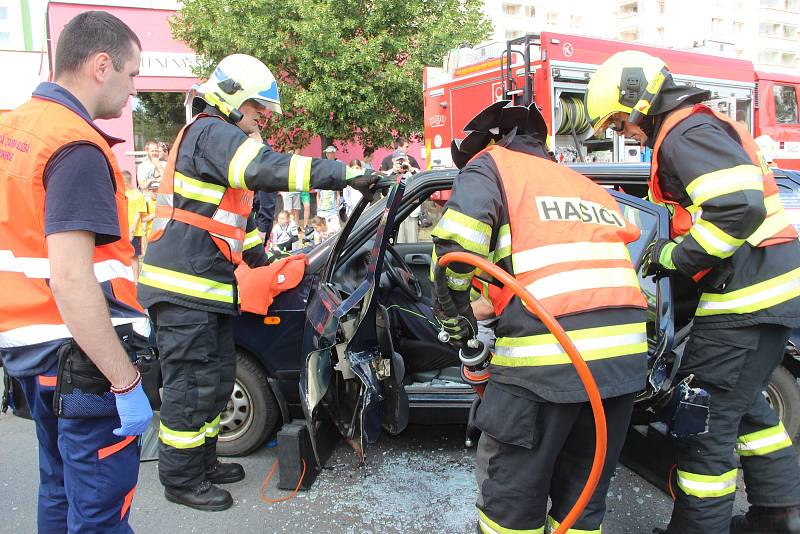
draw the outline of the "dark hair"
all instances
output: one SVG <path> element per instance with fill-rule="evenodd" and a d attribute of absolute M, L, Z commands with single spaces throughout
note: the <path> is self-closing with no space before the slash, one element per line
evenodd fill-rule
<path fill-rule="evenodd" d="M 113 65 L 116 71 L 121 71 L 125 62 L 132 56 L 132 49 L 131 44 L 135 44 L 141 51 L 141 44 L 139 39 L 129 27 L 117 17 L 105 11 L 87 11 L 76 16 L 67 23 L 59 37 L 56 49 L 54 77 L 58 78 L 63 74 L 75 72 L 92 56 L 98 53 L 105 52 L 111 57 Z"/>
<path fill-rule="evenodd" d="M 396 149 L 401 147 L 405 144 L 409 142 L 407 138 L 405 137 L 396 137 L 394 141 L 394 145 Z"/>

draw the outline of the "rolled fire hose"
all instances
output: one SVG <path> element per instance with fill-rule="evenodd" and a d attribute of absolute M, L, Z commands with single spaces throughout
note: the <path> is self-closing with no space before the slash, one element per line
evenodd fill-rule
<path fill-rule="evenodd" d="M 595 452 L 592 467 L 584 487 L 575 504 L 556 530 L 554 534 L 565 534 L 578 519 L 594 493 L 603 470 L 607 445 L 607 435 L 606 420 L 601 397 L 594 378 L 585 362 L 571 340 L 556 319 L 512 276 L 504 270 L 481 257 L 467 252 L 453 252 L 444 255 L 438 261 L 438 268 L 443 269 L 451 263 L 464 263 L 475 267 L 487 273 L 513 291 L 523 302 L 529 311 L 536 315 L 554 336 L 570 358 L 587 393 L 594 418 L 596 439 Z"/>

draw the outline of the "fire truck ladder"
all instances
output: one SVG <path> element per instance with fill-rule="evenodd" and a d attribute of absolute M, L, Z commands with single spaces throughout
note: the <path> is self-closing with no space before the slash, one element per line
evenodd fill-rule
<path fill-rule="evenodd" d="M 534 94 L 533 75 L 531 71 L 531 46 L 541 46 L 541 34 L 527 34 L 527 35 L 507 41 L 506 49 L 501 55 L 500 67 L 503 86 L 503 98 L 513 100 L 515 105 L 529 106 L 534 100 Z M 524 88 L 518 89 L 512 67 L 514 54 L 522 56 L 524 67 Z M 521 51 L 513 48 L 520 45 L 524 46 Z"/>

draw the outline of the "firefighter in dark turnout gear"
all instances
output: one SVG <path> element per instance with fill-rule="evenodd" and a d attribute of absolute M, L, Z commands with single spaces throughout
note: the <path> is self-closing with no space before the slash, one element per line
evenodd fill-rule
<path fill-rule="evenodd" d="M 684 534 L 761 533 L 800 533 L 800 473 L 791 439 L 762 394 L 775 368 L 781 363 L 791 327 L 800 327 L 800 244 L 781 204 L 774 178 L 751 136 L 741 124 L 700 104 L 710 94 L 696 88 L 676 86 L 664 62 L 643 52 L 616 53 L 601 66 L 588 85 L 587 109 L 596 132 L 611 128 L 654 149 L 649 187 L 651 200 L 665 204 L 671 213 L 671 240 L 660 241 L 650 250 L 646 268 L 652 274 L 673 274 L 696 285 L 699 296 L 691 336 L 685 349 L 679 376 L 695 375 L 694 382 L 711 394 L 708 432 L 680 440 L 676 476 L 677 498 L 667 532 Z M 740 456 L 750 505 L 748 514 L 731 519 L 737 475 L 735 452 Z"/>
<path fill-rule="evenodd" d="M 464 128 L 469 134 L 451 147 L 456 165 L 461 168 L 442 218 L 433 232 L 436 256 L 460 250 L 486 257 L 514 275 L 560 321 L 591 369 L 603 398 L 608 427 L 608 450 L 605 467 L 595 493 L 574 528 L 599 534 L 605 510 L 605 496 L 627 431 L 635 393 L 645 385 L 647 341 L 645 326 L 645 301 L 625 244 L 639 237 L 639 230 L 623 218 L 614 199 L 606 191 L 574 171 L 553 162 L 545 143 L 547 128 L 536 107 L 513 106 L 503 100 L 482 111 Z M 592 465 L 594 450 L 594 424 L 588 398 L 565 352 L 538 318 L 528 311 L 514 294 L 501 288 L 491 300 L 497 316 L 495 351 L 491 357 L 490 377 L 474 423 L 482 430 L 477 452 L 478 526 L 485 533 L 543 533 L 556 528 L 563 521 L 582 489 Z M 453 339 L 473 338 L 476 327 L 469 301 L 474 269 L 461 264 L 446 269 L 446 288 L 438 287 L 435 311 Z M 548 496 L 553 506 L 547 511 Z"/>
<path fill-rule="evenodd" d="M 194 108 L 201 113 L 179 133 L 159 188 L 153 231 L 139 279 L 140 298 L 155 322 L 164 384 L 160 431 L 159 474 L 168 500 L 203 510 L 225 510 L 234 503 L 229 493 L 213 485 L 243 480 L 245 472 L 239 464 L 222 464 L 215 457 L 221 417 L 232 392 L 235 378 L 235 364 L 232 319 L 238 312 L 239 297 L 233 269 L 243 261 L 253 268 L 269 263 L 252 214 L 253 191 L 307 191 L 311 188 L 340 190 L 349 184 L 367 194 L 374 177 L 350 175 L 343 163 L 274 152 L 258 138 L 258 119 L 266 112 L 281 113 L 277 84 L 269 69 L 254 57 L 238 54 L 223 58 L 208 81 L 195 89 Z"/>

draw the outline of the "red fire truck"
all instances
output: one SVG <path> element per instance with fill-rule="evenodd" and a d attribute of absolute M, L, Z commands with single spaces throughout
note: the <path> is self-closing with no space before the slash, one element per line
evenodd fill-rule
<path fill-rule="evenodd" d="M 508 41 L 475 48 L 459 48 L 448 55 L 443 68 L 426 68 L 423 74 L 424 82 L 425 149 L 429 167 L 451 167 L 450 144 L 452 139 L 464 136 L 462 129 L 469 119 L 491 102 L 508 97 L 523 106 L 534 100 L 542 110 L 551 132 L 551 147 L 561 161 L 638 161 L 648 158 L 635 143 L 627 143 L 609 131 L 602 140 L 593 137 L 584 108 L 584 96 L 589 78 L 599 65 L 613 53 L 624 50 L 640 50 L 659 57 L 667 63 L 677 83 L 697 86 L 711 91 L 710 106 L 748 125 L 769 159 L 771 154 L 776 166 L 800 170 L 800 126 L 797 95 L 800 90 L 800 77 L 756 71 L 750 61 L 624 42 L 554 33 L 542 32 Z"/>

